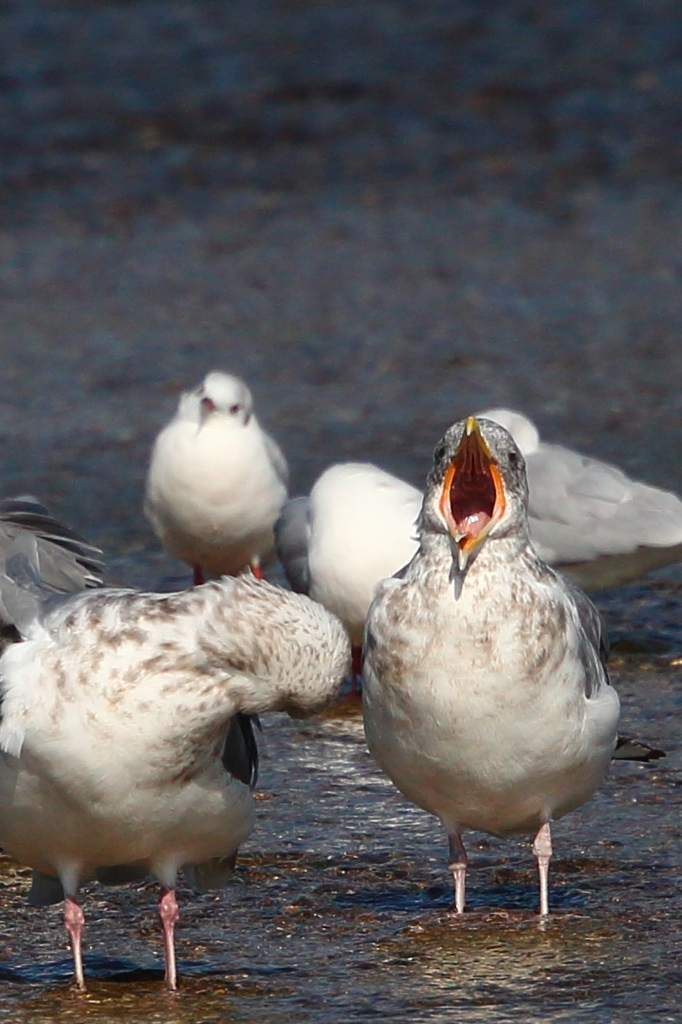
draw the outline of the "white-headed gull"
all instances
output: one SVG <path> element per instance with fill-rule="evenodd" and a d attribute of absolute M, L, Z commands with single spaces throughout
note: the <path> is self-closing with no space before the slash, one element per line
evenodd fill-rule
<path fill-rule="evenodd" d="M 274 544 L 273 527 L 287 495 L 287 464 L 276 442 L 262 430 L 255 415 L 251 393 L 242 380 L 224 373 L 211 371 L 197 388 L 181 396 L 176 415 L 159 434 L 153 447 L 146 487 L 145 512 L 168 552 L 193 566 L 196 583 L 203 582 L 204 574 L 233 574 L 250 565 L 258 575 L 260 563 L 271 554 Z"/>
<path fill-rule="evenodd" d="M 0 580 L 3 597 L 25 639 L 8 648 L 0 661 L 2 712 L 0 729 L 0 844 L 8 854 L 38 871 L 34 902 L 49 902 L 65 893 L 65 924 L 71 940 L 77 987 L 85 986 L 80 944 L 84 916 L 76 898 L 81 881 L 92 877 L 118 882 L 126 872 L 154 874 L 162 886 L 159 909 L 163 930 L 167 985 L 176 987 L 173 930 L 178 914 L 174 891 L 178 869 L 189 864 L 191 879 L 203 887 L 222 883 L 237 849 L 253 826 L 253 800 L 250 785 L 254 767 L 253 736 L 246 716 L 277 709 L 297 715 L 314 712 L 335 697 L 349 664 L 349 641 L 340 623 L 317 603 L 247 575 L 215 581 L 179 594 L 151 594 L 105 588 L 43 603 L 39 578 L 31 578 L 30 558 L 22 550 L 7 561 L 7 572 Z"/>
<path fill-rule="evenodd" d="M 275 529 L 278 555 L 293 588 L 307 593 L 339 617 L 348 631 L 354 650 L 354 671 L 359 671 L 359 657 L 366 613 L 379 580 L 394 573 L 410 560 L 416 547 L 416 522 L 422 498 L 419 491 L 376 466 L 368 463 L 344 463 L 331 466 L 316 481 L 308 498 L 293 499 L 286 504 Z"/>
<path fill-rule="evenodd" d="M 417 548 L 416 520 L 421 507 L 422 495 L 418 489 L 373 464 L 352 462 L 334 464 L 321 474 L 308 496 L 288 499 L 274 528 L 277 554 L 292 589 L 309 595 L 333 611 L 344 623 L 355 646 L 361 644 L 365 617 L 379 580 L 396 572 L 410 560 Z"/>
<path fill-rule="evenodd" d="M 525 461 L 509 433 L 496 423 L 471 417 L 451 427 L 435 451 L 435 465 L 428 479 L 419 524 L 420 549 L 401 576 L 381 582 L 367 619 L 363 689 L 365 731 L 372 755 L 406 797 L 440 819 L 448 835 L 457 912 L 464 911 L 466 855 L 460 834 L 465 827 L 503 836 L 512 833 L 533 833 L 540 880 L 540 914 L 548 914 L 548 876 L 551 847 L 550 822 L 586 802 L 601 782 L 617 744 L 619 701 L 603 666 L 600 618 L 586 596 L 540 560 L 529 542 Z"/>
<path fill-rule="evenodd" d="M 529 492 L 529 521 L 531 541 L 543 561 L 557 566 L 583 588 L 592 591 L 633 581 L 653 569 L 682 560 L 682 501 L 675 494 L 631 479 L 617 467 L 578 453 L 559 445 L 542 442 L 533 422 L 517 411 L 499 408 L 479 414 L 501 424 L 512 434 L 526 461 Z"/>

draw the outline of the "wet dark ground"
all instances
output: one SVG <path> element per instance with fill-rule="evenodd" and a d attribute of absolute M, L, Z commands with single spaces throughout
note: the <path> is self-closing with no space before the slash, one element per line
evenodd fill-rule
<path fill-rule="evenodd" d="M 261 417 L 290 458 L 293 492 L 305 490 L 325 464 L 347 458 L 371 459 L 421 485 L 436 441 L 452 420 L 477 409 L 505 403 L 526 410 L 549 438 L 611 460 L 642 479 L 682 492 L 682 205 L 678 186 L 682 158 L 682 23 L 676 3 L 368 2 L 125 2 L 0 3 L 0 443 L 3 493 L 33 492 L 103 547 L 119 580 L 146 587 L 182 569 L 163 556 L 141 514 L 148 446 L 182 390 L 218 366 L 246 377 Z M 550 922 L 537 921 L 535 869 L 528 845 L 471 836 L 470 904 L 463 922 L 451 920 L 446 845 L 435 822 L 406 804 L 371 764 L 357 716 L 341 715 L 299 724 L 272 715 L 264 722 L 259 825 L 244 850 L 234 884 L 217 896 L 181 892 L 181 989 L 174 997 L 163 992 L 154 885 L 87 891 L 86 997 L 74 996 L 59 910 L 26 907 L 27 871 L 3 863 L 0 878 L 0 1018 L 4 1021 L 318 1022 L 383 1021 L 660 1021 L 681 1019 L 679 702 L 682 659 L 682 571 L 676 568 L 598 598 L 615 642 L 613 675 L 624 702 L 624 727 L 670 752 L 654 766 L 617 764 L 595 800 L 556 826 Z"/>
<path fill-rule="evenodd" d="M 679 970 L 680 772 L 675 754 L 653 767 L 619 764 L 591 804 L 556 825 L 551 898 L 554 914 L 545 925 L 536 917 L 536 875 L 529 845 L 470 836 L 469 906 L 462 922 L 450 917 L 451 894 L 442 835 L 433 820 L 405 803 L 369 761 L 357 716 L 291 724 L 269 716 L 264 725 L 259 825 L 243 852 L 235 883 L 217 896 L 181 891 L 182 916 L 177 943 L 183 980 L 177 996 L 164 993 L 153 884 L 108 891 L 92 888 L 83 902 L 88 915 L 86 969 L 92 983 L 85 998 L 68 990 L 70 963 L 65 947 L 59 907 L 40 911 L 25 906 L 26 871 L 5 867 L 1 878 L 3 960 L 0 1003 L 4 1020 L 169 1022 L 398 1020 L 402 1021 L 621 1020 L 677 1020 L 682 981 Z M 628 725 L 673 749 L 676 743 L 679 696 L 676 671 L 622 669 L 618 677 Z"/>

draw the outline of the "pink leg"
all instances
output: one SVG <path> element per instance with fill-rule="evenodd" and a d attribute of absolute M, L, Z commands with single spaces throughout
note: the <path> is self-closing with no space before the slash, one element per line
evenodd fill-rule
<path fill-rule="evenodd" d="M 538 863 L 540 890 L 540 915 L 544 917 L 549 915 L 549 904 L 548 900 L 549 888 L 549 865 L 552 854 L 552 846 L 550 824 L 545 822 L 540 828 L 535 838 L 532 849 Z"/>
<path fill-rule="evenodd" d="M 174 944 L 174 928 L 179 918 L 179 914 L 174 889 L 162 887 L 159 900 L 158 909 L 163 931 L 165 966 L 165 981 L 168 988 L 174 991 L 177 987 L 177 977 Z"/>
<path fill-rule="evenodd" d="M 464 913 L 465 904 L 465 894 L 466 874 L 468 859 L 461 837 L 460 832 L 448 833 L 449 849 L 449 867 L 454 876 L 455 896 L 455 909 L 458 914 Z"/>
<path fill-rule="evenodd" d="M 74 965 L 74 986 L 81 991 L 85 991 L 85 985 L 83 969 L 81 944 L 84 915 L 80 906 L 74 897 L 66 896 L 64 908 L 64 924 L 69 935 Z"/>
<path fill-rule="evenodd" d="M 205 577 L 202 568 L 197 565 L 193 565 L 193 586 L 199 586 L 205 583 Z"/>
<path fill-rule="evenodd" d="M 361 690 L 360 682 L 362 674 L 362 647 L 357 645 L 352 645 L 351 650 L 351 695 L 360 694 Z"/>

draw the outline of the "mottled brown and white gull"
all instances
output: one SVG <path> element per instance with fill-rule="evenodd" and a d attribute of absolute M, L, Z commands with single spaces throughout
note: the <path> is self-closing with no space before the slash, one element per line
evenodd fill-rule
<path fill-rule="evenodd" d="M 249 566 L 260 576 L 260 564 L 271 555 L 274 547 L 273 527 L 287 496 L 287 464 L 276 442 L 262 429 L 254 413 L 251 391 L 238 377 L 215 371 L 208 374 L 197 388 L 181 396 L 176 414 L 157 437 L 153 447 L 146 486 L 144 510 L 167 551 L 194 567 L 195 584 L 203 582 L 206 574 L 234 574 Z"/>
<path fill-rule="evenodd" d="M 29 607 L 39 585 L 25 586 L 30 567 L 10 565 L 0 584 L 5 601 L 20 622 L 24 640 L 9 647 L 0 660 L 1 713 L 0 728 L 0 845 L 13 857 L 39 871 L 38 881 L 57 880 L 65 894 L 65 924 L 71 940 L 76 986 L 85 987 L 80 943 L 84 919 L 78 900 L 79 884 L 93 876 L 120 882 L 125 872 L 154 874 L 162 886 L 158 908 L 163 928 L 166 984 L 176 987 L 173 929 L 179 915 L 174 891 L 178 869 L 189 864 L 193 882 L 205 887 L 224 883 L 237 849 L 253 828 L 252 780 L 256 762 L 252 734 L 245 716 L 276 710 L 305 716 L 333 699 L 349 666 L 349 642 L 340 622 L 317 603 L 248 575 L 220 579 L 178 594 L 156 594 L 110 589 L 85 592 L 45 607 L 37 596 L 33 616 Z"/>
<path fill-rule="evenodd" d="M 439 818 L 448 834 L 457 912 L 464 911 L 467 856 L 461 839 L 464 828 L 501 835 L 531 833 L 539 868 L 541 915 L 548 914 L 548 870 L 552 851 L 550 823 L 587 801 L 601 782 L 616 748 L 619 702 L 603 664 L 600 618 L 587 597 L 539 559 L 530 542 L 527 515 L 528 494 L 523 456 L 507 431 L 493 421 L 471 417 L 451 427 L 437 447 L 418 525 L 419 550 L 400 576 L 380 583 L 367 620 L 363 682 L 364 720 L 368 744 L 375 759 L 406 797 Z"/>

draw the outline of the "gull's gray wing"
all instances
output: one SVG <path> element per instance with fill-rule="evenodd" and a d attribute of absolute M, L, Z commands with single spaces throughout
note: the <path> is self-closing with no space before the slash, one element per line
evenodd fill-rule
<path fill-rule="evenodd" d="M 40 573 L 38 538 L 32 533 L 21 531 L 7 546 L 4 552 L 0 552 L 0 566 L 4 557 L 4 572 L 0 572 L 0 621 L 3 639 L 10 642 L 30 634 L 33 623 L 41 619 L 44 613 L 63 602 L 74 599 L 74 593 L 57 590 L 45 584 Z M 80 588 L 76 593 L 84 592 Z"/>
<path fill-rule="evenodd" d="M 601 672 L 595 671 L 596 666 L 591 658 L 584 659 L 587 671 L 586 694 L 590 698 L 600 686 L 609 683 L 608 674 L 606 667 L 609 653 L 609 641 L 604 622 L 600 613 L 587 596 L 569 580 L 565 580 L 576 608 L 580 623 L 589 641 L 598 655 L 601 666 Z M 664 751 L 652 747 L 640 740 L 619 736 L 616 748 L 612 756 L 613 760 L 629 760 L 646 762 L 667 756 Z"/>
<path fill-rule="evenodd" d="M 605 673 L 610 650 L 610 643 L 603 617 L 588 596 L 570 580 L 565 580 L 568 589 L 577 611 L 580 623 L 585 634 L 598 654 L 601 665 Z"/>
<path fill-rule="evenodd" d="M 581 655 L 585 676 L 585 694 L 589 698 L 596 694 L 604 685 L 609 685 L 607 665 L 610 644 L 603 620 L 599 612 L 587 595 L 565 577 L 563 581 L 575 609 L 579 623 L 590 646 L 581 645 Z"/>
<path fill-rule="evenodd" d="M 541 443 L 537 451 L 527 456 L 529 491 L 529 517 L 531 537 L 538 553 L 551 564 L 570 564 L 608 556 L 628 555 L 643 547 L 670 549 L 682 544 L 682 502 L 675 494 L 633 481 L 616 467 L 581 455 L 561 446 Z"/>
<path fill-rule="evenodd" d="M 286 486 L 288 484 L 289 472 L 288 465 L 285 457 L 276 441 L 267 433 L 263 432 L 265 446 L 276 473 L 281 482 Z"/>
<path fill-rule="evenodd" d="M 0 648 L 5 642 L 17 639 L 15 629 L 24 634 L 45 605 L 67 595 L 103 585 L 104 566 L 100 551 L 71 529 L 52 517 L 44 506 L 31 496 L 0 500 Z"/>
<path fill-rule="evenodd" d="M 0 556 L 4 556 L 7 549 L 20 533 L 25 531 L 36 536 L 40 577 L 46 586 L 57 592 L 70 592 L 102 585 L 105 568 L 100 550 L 87 542 L 83 537 L 51 516 L 46 508 L 34 498 L 28 496 L 0 499 Z"/>
<path fill-rule="evenodd" d="M 287 501 L 274 528 L 277 554 L 292 590 L 308 595 L 310 587 L 310 581 L 308 559 L 308 550 L 310 530 L 310 502 L 308 497 L 297 497 Z"/>

